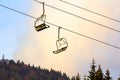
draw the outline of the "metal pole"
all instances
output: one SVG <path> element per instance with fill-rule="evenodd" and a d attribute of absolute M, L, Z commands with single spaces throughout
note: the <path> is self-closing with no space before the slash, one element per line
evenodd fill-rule
<path fill-rule="evenodd" d="M 58 41 L 60 38 L 60 28 L 62 27 L 59 27 L 58 30 Z"/>
<path fill-rule="evenodd" d="M 43 3 L 43 15 L 44 17 L 45 10 L 44 5 L 44 1 Z"/>

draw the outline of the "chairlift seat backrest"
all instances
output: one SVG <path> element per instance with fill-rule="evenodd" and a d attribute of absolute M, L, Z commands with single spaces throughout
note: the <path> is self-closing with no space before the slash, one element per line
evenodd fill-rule
<path fill-rule="evenodd" d="M 61 49 L 61 48 L 69 46 L 68 45 L 67 40 L 65 38 L 61 38 L 57 40 L 56 43 L 57 49 Z"/>

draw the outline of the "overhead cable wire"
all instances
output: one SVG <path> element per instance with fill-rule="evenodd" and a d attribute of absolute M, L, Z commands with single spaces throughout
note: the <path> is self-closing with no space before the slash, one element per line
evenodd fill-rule
<path fill-rule="evenodd" d="M 84 20 L 95 24 L 105 28 L 109 29 L 113 31 L 118 32 L 120 33 L 120 30 L 114 29 L 110 27 L 99 23 L 85 18 L 72 13 L 66 11 L 53 6 L 46 4 L 45 5 L 47 6 L 57 10 L 68 14 L 73 16 Z M 43 3 L 37 0 L 34 0 L 34 1 L 39 3 L 41 4 Z"/>
<path fill-rule="evenodd" d="M 85 8 L 74 4 L 68 2 L 63 0 L 58 0 L 60 1 L 73 6 L 84 10 L 98 15 L 111 20 L 115 21 L 120 23 L 120 20 L 115 19 L 102 14 L 96 12 Z"/>
<path fill-rule="evenodd" d="M 0 6 L 8 9 L 16 12 L 30 17 L 36 19 L 36 18 L 32 16 L 22 12 L 11 8 L 4 5 L 0 4 Z"/>
<path fill-rule="evenodd" d="M 117 49 L 120 49 L 120 47 L 118 47 L 114 45 L 110 44 L 100 40 L 98 40 L 94 38 L 84 35 L 69 29 L 62 27 L 60 28 L 69 32 L 73 33 L 86 38 L 100 43 L 110 46 Z M 33 16 L 22 12 L 12 8 L 8 7 L 4 5 L 0 4 L 0 6 L 8 9 L 16 12 L 29 17 L 34 19 L 38 19 L 37 18 Z M 46 23 L 59 28 L 60 26 L 57 25 L 46 21 Z"/>

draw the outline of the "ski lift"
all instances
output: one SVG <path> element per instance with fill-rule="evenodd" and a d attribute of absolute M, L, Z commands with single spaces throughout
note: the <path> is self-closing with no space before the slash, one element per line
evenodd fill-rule
<path fill-rule="evenodd" d="M 34 25 L 36 31 L 40 31 L 50 27 L 49 25 L 45 24 L 46 16 L 44 13 L 45 13 L 44 5 L 44 1 L 43 3 L 43 14 L 35 20 Z M 40 23 L 41 22 L 43 23 Z"/>
<path fill-rule="evenodd" d="M 52 52 L 55 54 L 57 54 L 66 50 L 68 46 L 67 40 L 64 38 L 60 38 L 60 28 L 62 27 L 59 27 L 58 30 L 58 41 L 57 39 L 56 44 L 57 50 Z"/>

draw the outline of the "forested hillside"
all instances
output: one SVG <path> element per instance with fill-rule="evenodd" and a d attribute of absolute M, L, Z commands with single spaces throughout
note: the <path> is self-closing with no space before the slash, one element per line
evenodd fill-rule
<path fill-rule="evenodd" d="M 18 61 L 16 62 L 13 60 L 7 60 L 3 59 L 1 60 L 0 61 L 0 80 L 69 80 L 69 77 L 67 77 L 66 73 L 61 73 L 60 71 L 56 71 L 52 69 L 51 70 L 45 69 L 40 68 L 40 66 L 38 67 L 33 66 L 35 65 L 30 66 L 30 64 L 26 65 L 27 64 L 23 64 L 25 63 L 23 62 Z"/>

